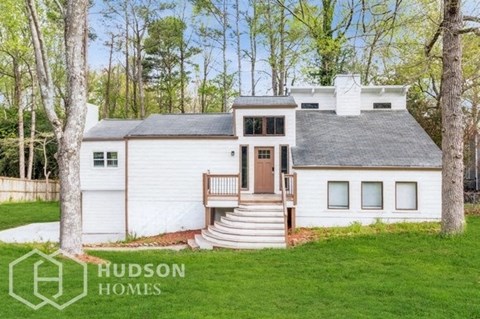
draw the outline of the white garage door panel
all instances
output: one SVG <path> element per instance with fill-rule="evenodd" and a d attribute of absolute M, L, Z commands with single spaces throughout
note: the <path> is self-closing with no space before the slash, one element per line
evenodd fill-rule
<path fill-rule="evenodd" d="M 125 206 L 124 191 L 84 191 L 82 197 L 83 202 L 82 206 L 83 212 L 82 218 L 83 224 L 83 234 L 89 234 L 125 233 Z"/>

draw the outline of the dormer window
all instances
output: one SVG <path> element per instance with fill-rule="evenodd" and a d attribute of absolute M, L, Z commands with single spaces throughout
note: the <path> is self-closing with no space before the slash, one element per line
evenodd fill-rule
<path fill-rule="evenodd" d="M 319 103 L 301 103 L 301 109 L 319 109 Z"/>
<path fill-rule="evenodd" d="M 391 103 L 373 103 L 373 109 L 391 109 Z"/>
<path fill-rule="evenodd" d="M 244 136 L 254 136 L 277 135 L 285 135 L 285 117 L 244 117 Z"/>

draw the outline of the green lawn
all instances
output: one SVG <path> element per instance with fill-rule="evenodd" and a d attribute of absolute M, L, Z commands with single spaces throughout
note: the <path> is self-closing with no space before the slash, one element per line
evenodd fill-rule
<path fill-rule="evenodd" d="M 38 222 L 46 222 L 59 221 L 60 217 L 59 206 L 58 202 L 43 202 L 37 201 L 39 202 L 13 203 L 8 203 L 0 204 L 0 230 L 11 228 L 27 224 Z"/>
<path fill-rule="evenodd" d="M 89 265 L 89 295 L 61 312 L 48 305 L 37 311 L 32 310 L 8 296 L 8 263 L 29 251 L 29 246 L 0 245 L 0 318 L 236 318 L 463 318 L 480 318 L 480 217 L 468 217 L 468 232 L 463 236 L 455 238 L 442 238 L 432 232 L 431 225 L 413 227 L 410 231 L 366 235 L 361 232 L 345 237 L 334 237 L 288 250 L 240 251 L 183 251 L 178 253 L 154 251 L 146 252 L 97 252 L 93 254 L 115 263 L 130 263 L 149 264 L 171 263 L 186 264 L 186 278 L 133 278 L 111 279 L 99 278 L 97 266 Z M 156 283 L 160 285 L 162 292 L 159 296 L 99 296 L 99 283 L 105 284 Z M 22 272 L 19 277 L 28 282 L 28 272 Z M 67 282 L 64 290 L 69 291 L 73 286 Z"/>

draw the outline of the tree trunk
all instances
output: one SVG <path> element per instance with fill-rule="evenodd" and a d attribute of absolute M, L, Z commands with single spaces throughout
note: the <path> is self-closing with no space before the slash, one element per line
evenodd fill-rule
<path fill-rule="evenodd" d="M 80 148 L 86 116 L 87 90 L 87 68 L 86 64 L 88 31 L 87 26 L 87 13 L 89 0 L 67 0 L 64 17 L 65 28 L 64 32 L 67 78 L 66 116 L 64 122 L 59 118 L 55 110 L 54 95 L 54 85 L 51 75 L 51 70 L 36 8 L 36 0 L 26 0 L 29 22 L 37 69 L 37 74 L 41 90 L 43 103 L 49 120 L 52 125 L 58 144 L 57 162 L 59 167 L 61 220 L 60 225 L 60 248 L 65 252 L 71 254 L 82 254 L 81 194 L 80 183 Z"/>
<path fill-rule="evenodd" d="M 442 233 L 448 235 L 462 233 L 465 227 L 463 190 L 463 176 L 464 170 L 463 157 L 464 143 L 463 139 L 464 131 L 464 117 L 461 105 L 462 81 L 462 69 L 461 65 L 462 49 L 459 31 L 462 27 L 461 0 L 445 0 L 444 5 L 443 62 L 441 99 L 442 103 L 442 125 L 443 129 L 442 148 L 443 152 L 442 197 Z"/>
<path fill-rule="evenodd" d="M 103 118 L 108 118 L 110 115 L 110 109 L 111 81 L 112 67 L 112 63 L 114 44 L 114 35 L 112 32 L 111 37 L 111 41 L 109 44 L 110 48 L 109 53 L 109 59 L 106 88 L 105 99 L 105 101 L 103 113 Z"/>
<path fill-rule="evenodd" d="M 14 103 L 18 110 L 18 139 L 19 161 L 19 176 L 21 179 L 25 179 L 25 145 L 24 122 L 24 116 L 23 112 L 24 110 L 22 100 L 22 76 L 19 63 L 15 57 L 12 62 L 14 78 Z"/>
<path fill-rule="evenodd" d="M 226 0 L 223 0 L 222 25 L 223 35 L 222 33 L 223 39 L 222 49 L 223 53 L 223 79 L 222 102 L 222 110 L 223 112 L 227 112 L 227 58 L 226 54 L 227 48 L 227 31 L 228 27 L 227 14 L 227 5 Z"/>
<path fill-rule="evenodd" d="M 241 96 L 242 94 L 242 65 L 241 48 L 240 27 L 239 25 L 240 21 L 240 11 L 239 4 L 240 6 L 239 0 L 236 0 L 235 4 L 236 8 L 236 32 L 237 50 L 238 72 L 238 95 Z"/>
<path fill-rule="evenodd" d="M 126 7 L 125 9 L 125 118 L 128 118 L 129 111 L 130 87 L 130 63 L 129 58 L 130 60 L 129 53 L 129 24 L 128 11 Z"/>
<path fill-rule="evenodd" d="M 31 180 L 33 173 L 33 164 L 35 152 L 35 137 L 36 131 L 35 133 L 36 127 L 36 93 L 35 78 L 33 74 L 30 69 L 31 81 L 32 79 L 31 106 L 31 125 L 30 130 L 29 151 L 28 162 L 27 175 L 27 179 Z"/>

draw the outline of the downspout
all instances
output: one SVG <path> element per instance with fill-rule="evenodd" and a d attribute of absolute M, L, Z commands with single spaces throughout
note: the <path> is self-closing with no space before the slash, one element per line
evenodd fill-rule
<path fill-rule="evenodd" d="M 125 238 L 127 238 L 129 232 L 128 221 L 128 138 L 125 138 Z"/>

